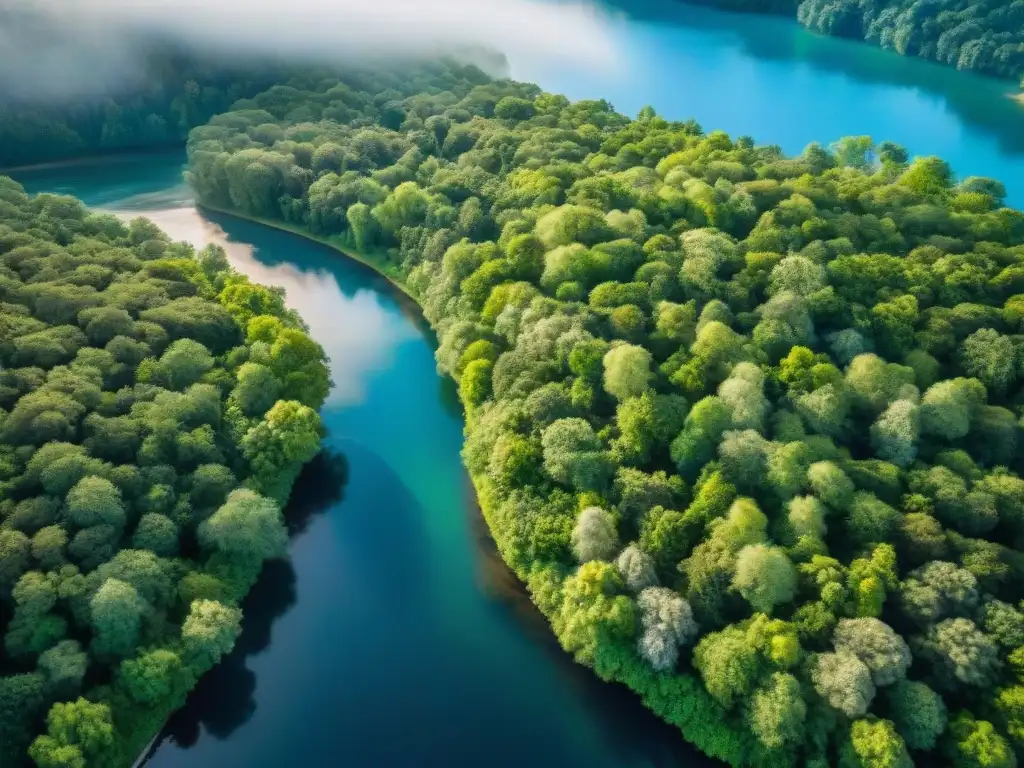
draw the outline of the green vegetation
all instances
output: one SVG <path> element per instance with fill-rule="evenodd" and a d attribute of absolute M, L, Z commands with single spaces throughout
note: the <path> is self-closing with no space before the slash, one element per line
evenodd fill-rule
<path fill-rule="evenodd" d="M 649 108 L 630 121 L 599 101 L 572 103 L 527 84 L 489 80 L 475 69 L 437 64 L 417 71 L 308 75 L 243 102 L 190 135 L 188 176 L 203 202 L 282 223 L 366 252 L 385 252 L 439 334 L 438 368 L 457 380 L 467 419 L 464 455 L 501 554 L 528 587 L 567 651 L 604 678 L 624 682 L 701 749 L 734 765 L 877 766 L 903 765 L 1012 766 L 1022 745 L 1024 685 L 1024 482 L 1019 478 L 1024 347 L 1024 214 L 1002 207 L 1003 185 L 987 178 L 955 181 L 942 159 L 909 159 L 901 147 L 855 137 L 786 158 L 778 149 L 660 118 Z"/>
<path fill-rule="evenodd" d="M 131 763 L 198 679 L 231 649 L 241 626 L 238 605 L 267 559 L 281 556 L 287 540 L 281 509 L 299 469 L 318 452 L 321 432 L 318 410 L 331 384 L 322 349 L 306 335 L 300 318 L 285 308 L 281 292 L 257 285 L 230 269 L 223 250 L 171 242 L 153 223 L 139 218 L 125 226 L 111 215 L 91 213 L 73 198 L 45 194 L 30 199 L 17 184 L 0 176 L 0 628 L 0 765 L 19 766 L 28 756 L 43 767 L 122 766 Z"/>
<path fill-rule="evenodd" d="M 962 69 L 1018 80 L 1024 77 L 1024 3 L 1018 0 L 845 0 L 685 0 L 695 4 L 712 6 L 733 11 L 773 13 L 796 17 L 802 25 L 815 32 L 867 41 L 900 54 L 925 58 Z"/>
<path fill-rule="evenodd" d="M 138 80 L 105 97 L 85 96 L 73 99 L 25 102 L 6 93 L 0 99 L 0 168 L 45 162 L 94 153 L 151 148 L 155 146 L 184 143 L 190 129 L 206 122 L 214 115 L 227 110 L 237 99 L 261 92 L 283 78 L 285 69 L 250 62 L 231 65 L 206 63 L 154 43 L 139 70 L 131 73 Z"/>

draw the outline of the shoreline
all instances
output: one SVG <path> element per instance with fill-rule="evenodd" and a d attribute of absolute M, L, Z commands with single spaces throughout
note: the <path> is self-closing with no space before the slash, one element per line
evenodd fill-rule
<path fill-rule="evenodd" d="M 421 320 L 426 321 L 422 316 L 422 306 L 402 279 L 386 270 L 386 266 L 383 256 L 376 256 L 349 249 L 325 237 L 318 236 L 298 226 L 279 221 L 242 213 L 195 201 L 196 210 L 212 212 L 240 220 L 258 224 L 266 227 L 298 236 L 326 247 L 373 270 L 376 274 L 384 279 L 420 309 Z"/>
<path fill-rule="evenodd" d="M 716 748 L 715 741 L 697 738 L 695 727 L 702 719 L 699 706 L 690 714 L 690 718 L 682 721 L 672 718 L 658 709 L 666 703 L 651 696 L 652 691 L 639 689 L 626 680 L 610 676 L 606 678 L 590 666 L 577 661 L 571 654 L 567 654 L 571 664 L 585 670 L 596 681 L 622 686 L 645 709 L 658 720 L 676 731 L 681 742 L 699 753 L 701 758 L 717 762 L 723 765 L 738 765 Z M 463 464 L 473 495 L 471 502 L 484 526 L 495 558 L 502 566 L 515 588 L 508 590 L 518 599 L 525 599 L 536 613 L 534 620 L 539 618 L 546 627 L 551 641 L 561 649 L 561 643 L 552 625 L 552 619 L 533 598 L 524 579 L 503 559 L 493 519 L 495 498 L 485 479 L 476 477 Z M 381 259 L 345 248 L 325 238 L 314 235 L 301 227 L 203 204 L 196 202 L 196 210 L 213 212 L 239 220 L 257 224 L 288 233 L 330 248 L 342 257 L 351 259 L 374 271 L 414 305 L 424 325 L 434 333 L 422 312 L 422 306 L 401 279 L 384 271 Z M 688 680 L 690 684 L 700 685 L 699 680 L 689 673 L 682 673 L 677 676 Z M 730 731 L 732 726 L 723 721 L 722 726 Z"/>
<path fill-rule="evenodd" d="M 70 167 L 85 166 L 99 162 L 124 161 L 166 153 L 178 150 L 184 151 L 185 142 L 175 142 L 94 152 L 62 158 L 12 166 L 0 167 L 0 176 L 12 173 L 22 173 L 31 171 L 48 170 Z"/>

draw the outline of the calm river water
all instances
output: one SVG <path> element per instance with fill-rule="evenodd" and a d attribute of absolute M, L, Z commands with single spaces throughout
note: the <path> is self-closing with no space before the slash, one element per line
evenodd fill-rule
<path fill-rule="evenodd" d="M 146 215 L 176 239 L 224 245 L 234 266 L 261 283 L 282 286 L 330 357 L 335 385 L 321 414 L 328 431 L 325 454 L 300 477 L 288 514 L 293 531 L 290 562 L 271 563 L 246 601 L 243 635 L 234 653 L 200 682 L 183 711 L 173 718 L 147 764 L 154 768 L 281 768 L 285 766 L 430 767 L 698 766 L 711 765 L 622 687 L 603 684 L 561 652 L 549 629 L 496 556 L 474 505 L 472 491 L 460 460 L 461 416 L 453 386 L 436 375 L 433 339 L 413 307 L 372 271 L 315 243 L 259 225 L 197 211 L 181 179 L 182 153 L 69 164 L 18 175 L 28 190 L 66 193 L 125 216 Z"/>
<path fill-rule="evenodd" d="M 184 710 L 172 719 L 148 763 L 155 768 L 322 766 L 395 767 L 708 766 L 622 688 L 602 684 L 559 652 L 546 627 L 494 556 L 460 463 L 461 421 L 452 387 L 435 375 L 432 338 L 411 307 L 372 272 L 320 246 L 261 226 L 197 212 L 181 179 L 181 153 L 78 164 L 18 174 L 29 190 L 75 194 L 93 206 L 149 216 L 176 238 L 224 244 L 234 265 L 259 282 L 283 286 L 331 357 L 335 386 L 322 414 L 330 431 L 324 455 L 301 477 L 289 514 L 293 534 L 290 562 L 270 565 L 246 604 L 245 630 L 235 653 L 200 684 Z M 576 98 L 605 98 L 630 114 L 649 103 L 669 118 L 695 117 L 708 129 L 720 128 L 797 151 L 810 142 L 856 133 L 898 141 L 917 154 L 941 154 L 961 174 L 991 175 L 1006 182 L 1013 204 L 1024 205 L 1024 110 L 1006 97 L 1009 85 L 882 52 L 864 45 L 814 36 L 781 19 L 729 15 L 651 0 L 643 18 L 616 21 L 613 32 L 624 64 L 617 74 L 539 71 L 514 60 L 513 74 Z"/>

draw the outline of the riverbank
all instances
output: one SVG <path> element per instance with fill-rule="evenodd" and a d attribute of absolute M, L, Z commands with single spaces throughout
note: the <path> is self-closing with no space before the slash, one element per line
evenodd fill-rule
<path fill-rule="evenodd" d="M 962 68 L 956 64 L 933 56 L 907 55 L 878 44 L 867 38 L 839 32 L 833 33 L 822 31 L 816 28 L 817 24 L 826 23 L 827 14 L 812 12 L 813 19 L 805 21 L 798 12 L 803 10 L 801 0 L 777 2 L 769 7 L 758 8 L 730 6 L 738 0 L 673 0 L 679 4 L 697 8 L 706 8 L 725 13 L 759 17 L 769 16 L 784 19 L 793 23 L 812 34 L 822 37 L 847 40 L 881 50 L 889 50 L 903 57 L 932 62 L 946 68 L 970 72 L 997 81 L 1018 83 L 1022 73 L 1003 73 L 986 68 L 972 67 Z M 981 42 L 989 35 L 1011 31 L 988 28 L 985 35 L 972 41 L 964 40 L 965 48 L 973 42 Z M 636 4 L 615 0 L 605 0 L 614 7 L 632 10 Z M 887 7 L 898 11 L 898 3 L 890 3 Z M 861 20 L 865 29 L 868 25 L 868 16 Z M 850 31 L 843 25 L 837 25 L 835 29 Z M 937 36 L 930 42 L 933 46 L 938 40 Z M 915 36 L 921 35 L 921 29 L 916 29 Z M 955 53 L 951 61 L 957 61 L 958 57 Z M 976 18 L 973 23 L 980 26 Z"/>
<path fill-rule="evenodd" d="M 683 739 L 708 757 L 736 766 L 756 764 L 756 756 L 747 754 L 736 745 L 742 744 L 742 732 L 725 721 L 723 712 L 705 691 L 702 683 L 692 675 L 676 672 L 670 675 L 657 673 L 637 658 L 617 659 L 614 665 L 586 665 L 600 680 L 623 685 L 639 697 L 645 707 L 665 722 L 679 730 Z M 285 232 L 327 247 L 344 257 L 368 267 L 382 277 L 420 310 L 422 321 L 422 306 L 393 266 L 387 264 L 383 255 L 359 253 L 332 240 L 314 235 L 298 226 L 221 208 L 197 204 L 197 208 Z M 505 537 L 496 517 L 501 500 L 484 477 L 468 472 L 477 506 L 501 558 L 548 625 L 554 637 L 558 638 L 557 617 L 550 600 L 545 601 L 528 586 L 533 574 L 517 572 L 506 559 L 502 542 Z M 679 701 L 687 702 L 686 706 L 680 706 Z"/>
<path fill-rule="evenodd" d="M 419 302 L 394 266 L 389 264 L 385 254 L 366 254 L 350 249 L 330 238 L 318 236 L 300 227 L 284 222 L 244 214 L 203 203 L 197 203 L 196 208 L 201 211 L 208 211 L 250 222 L 295 235 L 327 247 L 343 255 L 372 269 L 419 307 Z"/>

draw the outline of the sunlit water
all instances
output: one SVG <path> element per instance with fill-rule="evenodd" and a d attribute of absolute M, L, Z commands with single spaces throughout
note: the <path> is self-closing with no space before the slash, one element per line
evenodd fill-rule
<path fill-rule="evenodd" d="M 761 144 L 776 143 L 789 153 L 799 152 L 811 141 L 827 144 L 845 135 L 872 135 L 876 141 L 889 140 L 904 144 L 914 155 L 938 155 L 948 160 L 959 175 L 988 175 L 1007 184 L 1010 204 L 1024 209 L 1024 105 L 1008 97 L 1021 90 L 1013 83 L 964 72 L 932 62 L 903 56 L 862 43 L 814 34 L 782 17 L 723 13 L 670 0 L 610 0 L 613 5 L 630 7 L 635 16 L 610 22 L 614 62 L 608 69 L 542 68 L 537 62 L 512 60 L 512 75 L 574 98 L 605 98 L 621 111 L 633 115 L 648 103 L 669 119 L 695 118 L 706 130 L 721 129 L 735 136 L 747 134 Z"/>
<path fill-rule="evenodd" d="M 461 417 L 452 385 L 436 374 L 433 338 L 411 305 L 370 270 L 312 242 L 259 225 L 197 211 L 180 179 L 182 158 L 179 154 L 103 161 L 41 170 L 20 177 L 29 190 L 69 193 L 126 218 L 144 214 L 177 239 L 223 245 L 233 266 L 262 283 L 282 286 L 330 357 L 335 385 L 321 414 L 329 431 L 323 456 L 300 478 L 289 516 L 293 531 L 289 562 L 271 563 L 246 603 L 244 633 L 235 652 L 201 682 L 183 711 L 173 718 L 148 763 L 152 767 L 365 766 L 596 766 L 696 766 L 708 764 L 623 688 L 601 683 L 559 650 L 544 622 L 497 559 L 474 506 L 471 488 L 460 461 Z M 340 454 L 347 465 L 347 483 L 335 460 Z"/>

